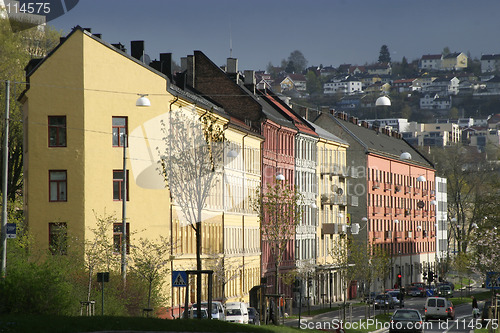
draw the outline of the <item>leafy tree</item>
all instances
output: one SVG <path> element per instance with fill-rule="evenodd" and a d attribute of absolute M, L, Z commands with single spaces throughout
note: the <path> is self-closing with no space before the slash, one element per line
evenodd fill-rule
<path fill-rule="evenodd" d="M 320 80 L 314 72 L 310 71 L 309 71 L 306 76 L 306 87 L 307 91 L 310 95 L 323 93 L 322 92 L 322 85 Z"/>
<path fill-rule="evenodd" d="M 451 219 L 449 236 L 449 244 L 452 237 L 458 246 L 458 251 L 467 252 L 474 229 L 474 225 L 480 225 L 483 221 L 485 204 L 487 201 L 488 193 L 496 193 L 496 187 L 495 183 L 498 183 L 498 175 L 493 172 L 490 164 L 485 160 L 485 156 L 480 154 L 476 151 L 460 145 L 445 148 L 435 148 L 431 151 L 430 158 L 433 162 L 439 174 L 443 174 L 447 176 L 448 209 L 448 215 Z"/>
<path fill-rule="evenodd" d="M 171 243 L 163 237 L 161 237 L 156 241 L 152 241 L 148 239 L 141 238 L 137 240 L 131 246 L 131 253 L 130 257 L 131 261 L 131 270 L 137 273 L 137 275 L 146 280 L 148 285 L 148 289 L 147 308 L 151 308 L 151 299 L 153 286 L 158 290 L 160 290 L 163 283 L 163 279 L 167 270 L 168 270 L 167 265 L 175 258 L 169 255 L 169 251 L 171 250 Z"/>
<path fill-rule="evenodd" d="M 389 63 L 391 62 L 391 58 L 389 50 L 387 45 L 382 45 L 380 51 L 378 61 L 380 63 Z"/>
<path fill-rule="evenodd" d="M 442 50 L 442 55 L 445 56 L 450 54 L 451 52 L 449 48 L 450 47 L 444 47 L 443 52 Z"/>
<path fill-rule="evenodd" d="M 288 70 L 288 66 L 292 66 L 290 67 L 293 68 L 293 72 L 298 73 L 302 73 L 305 69 L 307 66 L 308 61 L 306 59 L 301 51 L 297 50 L 293 51 L 293 53 L 292 51 L 287 60 L 287 68 Z M 291 72 L 287 70 L 287 72 L 289 73 L 293 73 Z M 291 63 L 292 65 L 289 64 Z"/>
<path fill-rule="evenodd" d="M 170 191 L 173 202 L 180 207 L 179 211 L 181 216 L 177 216 L 182 221 L 194 229 L 196 241 L 196 267 L 197 271 L 202 271 L 202 225 L 203 219 L 202 212 L 206 208 L 208 199 L 221 171 L 223 159 L 224 141 L 224 134 L 222 126 L 218 122 L 214 114 L 207 112 L 200 116 L 195 109 L 181 108 L 170 111 L 169 122 L 161 121 L 162 130 L 165 136 L 163 140 L 164 148 L 157 148 L 161 160 L 159 161 L 163 177 Z M 202 278 L 198 275 L 197 284 L 197 303 L 201 303 Z M 199 307 L 198 318 L 201 318 L 201 311 Z"/>
<path fill-rule="evenodd" d="M 60 34 L 48 25 L 41 27 L 37 27 L 16 33 L 12 33 L 8 19 L 4 18 L 0 18 L 0 81 L 2 84 L 0 87 L 0 100 L 5 102 L 5 85 L 2 83 L 7 80 L 11 80 L 10 97 L 9 151 L 8 192 L 8 196 L 10 201 L 14 200 L 17 194 L 22 193 L 23 183 L 23 147 L 22 108 L 17 98 L 24 89 L 24 83 L 15 83 L 25 81 L 25 76 L 24 69 L 32 57 L 44 57 L 50 50 L 56 46 L 59 40 Z M 0 138 L 3 142 L 3 130 Z"/>
<path fill-rule="evenodd" d="M 275 268 L 275 293 L 279 295 L 279 280 L 280 272 L 279 270 L 289 243 L 294 238 L 297 226 L 300 222 L 302 214 L 301 207 L 303 199 L 303 195 L 299 193 L 295 187 L 292 188 L 290 184 L 285 180 L 274 179 L 274 182 L 262 190 L 258 189 L 255 198 L 250 197 L 250 201 L 255 211 L 258 212 L 261 225 L 262 241 L 268 244 Z"/>

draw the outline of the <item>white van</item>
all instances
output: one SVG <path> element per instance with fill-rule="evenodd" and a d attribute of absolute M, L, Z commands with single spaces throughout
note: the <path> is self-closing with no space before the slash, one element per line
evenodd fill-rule
<path fill-rule="evenodd" d="M 455 319 L 455 315 L 453 303 L 444 297 L 428 297 L 425 304 L 424 309 L 424 316 L 426 321 L 431 318 L 440 319 Z"/>
<path fill-rule="evenodd" d="M 229 302 L 228 304 L 227 302 L 225 307 L 226 309 L 225 313 L 226 321 L 229 322 L 248 324 L 249 322 L 248 309 L 246 303 L 240 302 Z"/>
<path fill-rule="evenodd" d="M 219 301 L 212 301 L 212 310 L 211 315 L 212 319 L 221 320 L 225 320 L 225 316 L 223 304 Z M 208 308 L 208 302 L 203 302 L 201 303 L 202 307 Z"/>

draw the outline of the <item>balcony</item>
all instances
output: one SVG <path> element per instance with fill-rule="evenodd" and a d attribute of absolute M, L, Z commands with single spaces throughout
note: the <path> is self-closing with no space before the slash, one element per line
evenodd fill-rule
<path fill-rule="evenodd" d="M 373 215 L 377 214 L 381 214 L 382 212 L 382 207 L 373 207 Z"/>
<path fill-rule="evenodd" d="M 400 208 L 396 208 L 395 211 L 395 215 L 398 216 L 403 214 L 404 213 L 404 209 Z"/>
<path fill-rule="evenodd" d="M 402 188 L 402 186 L 400 185 L 396 185 L 395 188 L 395 192 L 401 192 Z"/>
<path fill-rule="evenodd" d="M 411 193 L 411 186 L 405 186 L 404 189 L 405 187 L 405 192 L 403 193 L 407 194 Z"/>
<path fill-rule="evenodd" d="M 380 188 L 380 182 L 378 181 L 372 181 L 372 190 L 375 190 Z"/>
<path fill-rule="evenodd" d="M 392 208 L 390 207 L 385 207 L 384 210 L 384 215 L 386 216 L 388 215 L 392 215 Z"/>
<path fill-rule="evenodd" d="M 338 224 L 334 223 L 323 223 L 322 226 L 322 230 L 321 228 L 322 235 L 328 234 L 330 235 L 337 234 L 338 232 Z"/>
<path fill-rule="evenodd" d="M 384 238 L 387 239 L 392 239 L 392 231 L 390 230 L 386 230 L 384 233 Z"/>
<path fill-rule="evenodd" d="M 390 183 L 384 183 L 384 191 L 391 191 L 392 189 L 392 184 Z"/>

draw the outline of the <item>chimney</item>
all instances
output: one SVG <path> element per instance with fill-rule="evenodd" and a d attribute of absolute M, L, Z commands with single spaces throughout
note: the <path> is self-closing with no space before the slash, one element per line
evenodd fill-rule
<path fill-rule="evenodd" d="M 245 70 L 244 73 L 244 82 L 245 86 L 255 94 L 255 88 L 256 84 L 255 71 L 253 70 Z"/>
<path fill-rule="evenodd" d="M 194 88 L 195 88 L 195 59 L 194 55 L 188 55 L 187 60 L 187 79 L 186 83 L 190 86 Z"/>
<path fill-rule="evenodd" d="M 181 57 L 181 70 L 182 72 L 186 70 L 187 70 L 187 57 Z"/>
<path fill-rule="evenodd" d="M 236 58 L 227 58 L 227 60 L 226 73 L 231 74 L 236 74 L 238 71 L 238 59 Z"/>
<path fill-rule="evenodd" d="M 357 117 L 353 117 L 353 123 L 356 125 L 358 125 L 358 118 Z"/>
<path fill-rule="evenodd" d="M 171 80 L 173 79 L 172 62 L 172 53 L 160 53 L 160 72 L 164 74 Z"/>
<path fill-rule="evenodd" d="M 92 35 L 94 35 L 94 36 L 100 39 L 102 39 L 102 34 L 101 33 L 97 33 Z"/>
<path fill-rule="evenodd" d="M 138 41 L 131 41 L 131 56 L 136 59 L 139 60 L 141 60 L 141 56 L 142 58 L 144 54 L 144 41 L 140 40 L 136 40 Z"/>
<path fill-rule="evenodd" d="M 124 45 L 120 43 L 115 43 L 117 44 L 110 44 L 119 50 L 123 52 L 126 52 L 126 49 Z"/>

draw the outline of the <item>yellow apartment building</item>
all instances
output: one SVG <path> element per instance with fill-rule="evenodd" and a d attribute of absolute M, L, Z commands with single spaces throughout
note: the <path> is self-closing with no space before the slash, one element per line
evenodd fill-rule
<path fill-rule="evenodd" d="M 347 209 L 349 189 L 347 179 L 350 171 L 347 166 L 346 157 L 347 142 L 328 132 L 314 123 L 310 123 L 319 137 L 317 145 L 317 177 L 318 195 L 316 203 L 319 213 L 319 222 L 317 230 L 318 248 L 316 266 L 316 278 L 318 282 L 316 299 L 327 303 L 340 301 L 344 299 L 341 274 L 338 264 L 338 258 L 344 251 L 338 248 L 343 236 L 347 234 L 347 227 L 349 222 Z"/>
<path fill-rule="evenodd" d="M 175 258 L 170 265 L 170 271 L 196 269 L 195 235 L 192 228 L 184 222 L 158 169 L 158 149 L 162 144 L 159 122 L 168 120 L 169 111 L 183 109 L 199 114 L 213 113 L 224 130 L 227 141 L 228 165 L 226 169 L 232 173 L 230 178 L 223 172 L 218 175 L 220 180 L 211 192 L 204 211 L 202 249 L 203 269 L 213 269 L 215 273 L 213 299 L 242 299 L 248 301 L 248 292 L 252 286 L 260 283 L 260 234 L 256 215 L 249 212 L 247 194 L 260 185 L 260 147 L 261 137 L 231 123 L 222 109 L 199 96 L 173 85 L 169 77 L 138 60 L 80 27 L 76 27 L 48 56 L 27 68 L 29 85 L 21 98 L 24 109 L 24 134 L 25 216 L 37 250 L 48 253 L 61 245 L 61 239 L 66 239 L 63 249 L 58 249 L 60 255 L 75 251 L 83 258 L 83 243 L 93 238 L 91 229 L 96 227 L 96 217 L 114 217 L 116 222 L 108 231 L 118 259 L 121 240 L 123 167 L 125 159 L 127 177 L 126 200 L 127 242 L 133 245 L 139 238 L 158 240 L 160 236 L 170 241 L 170 255 Z M 172 287 L 169 271 L 165 291 L 169 303 L 165 307 L 175 307 L 184 301 L 184 288 Z M 135 106 L 139 95 L 147 95 L 151 105 L 147 107 Z M 234 174 L 239 183 L 235 185 L 227 182 Z M 231 147 L 238 148 L 236 154 L 231 151 Z M 207 297 L 205 289 L 202 296 Z"/>

